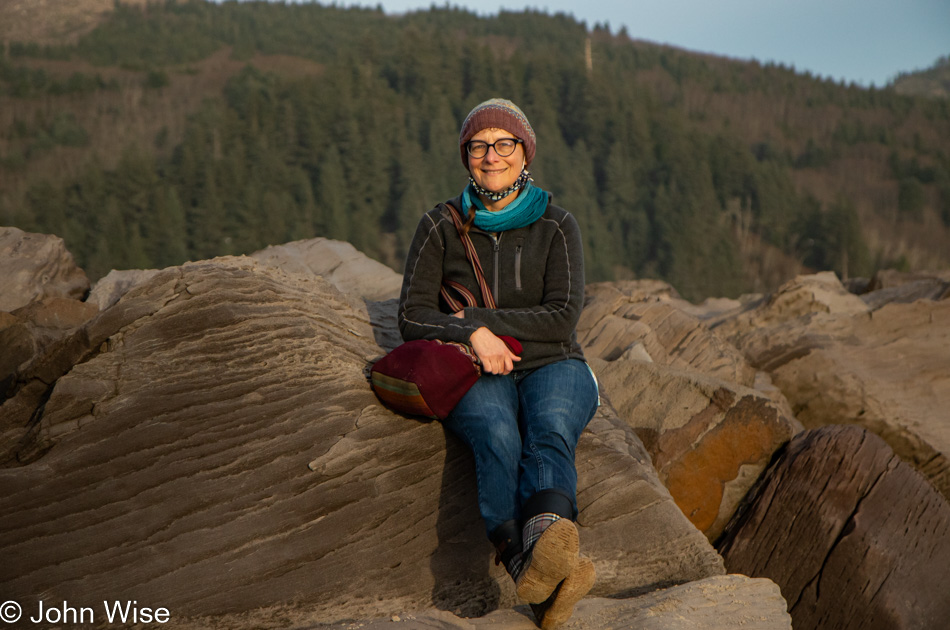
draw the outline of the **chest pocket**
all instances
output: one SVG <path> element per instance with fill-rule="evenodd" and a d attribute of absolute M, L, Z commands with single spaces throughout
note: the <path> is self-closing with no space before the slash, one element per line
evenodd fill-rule
<path fill-rule="evenodd" d="M 515 291 L 522 291 L 521 268 L 522 256 L 524 244 L 524 238 L 519 238 L 516 240 L 515 251 L 514 271 L 515 277 Z"/>

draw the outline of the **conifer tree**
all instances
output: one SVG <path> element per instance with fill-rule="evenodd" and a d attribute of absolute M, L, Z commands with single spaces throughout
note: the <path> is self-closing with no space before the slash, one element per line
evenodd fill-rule
<path fill-rule="evenodd" d="M 633 164 L 627 153 L 626 146 L 620 142 L 616 142 L 610 149 L 606 165 L 605 180 L 602 197 L 603 210 L 608 234 L 612 244 L 611 249 L 615 252 L 623 252 L 617 259 L 617 264 L 635 272 L 641 270 L 649 255 L 650 224 L 649 219 L 641 201 L 641 196 L 637 187 Z"/>
<path fill-rule="evenodd" d="M 314 226 L 318 235 L 337 240 L 351 241 L 351 198 L 348 194 L 340 153 L 335 144 L 326 144 L 320 160 L 320 166 L 314 190 L 317 213 L 323 219 Z"/>
<path fill-rule="evenodd" d="M 153 264 L 161 268 L 180 264 L 188 260 L 187 247 L 185 237 L 186 233 L 185 214 L 174 188 L 168 187 L 154 190 L 152 203 L 154 222 L 150 228 L 149 246 L 148 251 Z"/>

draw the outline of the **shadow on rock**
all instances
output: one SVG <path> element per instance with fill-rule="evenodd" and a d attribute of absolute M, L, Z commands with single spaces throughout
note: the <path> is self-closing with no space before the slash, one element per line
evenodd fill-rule
<path fill-rule="evenodd" d="M 478 512 L 473 471 L 474 461 L 462 442 L 446 431 L 446 450 L 436 527 L 438 545 L 431 557 L 431 568 L 434 579 L 432 601 L 437 608 L 465 617 L 482 616 L 499 608 L 502 596 L 497 577 L 493 575 L 498 569 L 505 579 L 503 567 L 493 567 L 488 543 L 484 531 L 484 524 Z"/>

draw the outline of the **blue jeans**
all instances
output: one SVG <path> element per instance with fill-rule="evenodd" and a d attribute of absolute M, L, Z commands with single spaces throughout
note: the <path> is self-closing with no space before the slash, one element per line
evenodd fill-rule
<path fill-rule="evenodd" d="M 502 523 L 514 519 L 521 522 L 521 506 L 540 490 L 556 490 L 570 497 L 576 519 L 576 484 L 575 449 L 581 433 L 595 413 L 598 399 L 597 386 L 588 366 L 581 360 L 569 359 L 524 372 L 515 371 L 507 375 L 483 374 L 443 423 L 470 447 L 474 455 L 479 507 L 489 535 Z"/>

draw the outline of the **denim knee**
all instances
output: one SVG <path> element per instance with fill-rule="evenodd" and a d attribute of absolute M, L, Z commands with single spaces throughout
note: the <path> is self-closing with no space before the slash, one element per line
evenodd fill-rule
<path fill-rule="evenodd" d="M 517 492 L 522 439 L 518 422 L 518 408 L 517 391 L 510 376 L 483 375 L 443 423 L 449 429 L 460 437 L 470 448 L 474 458 L 479 508 L 488 533 L 506 521 L 518 518 L 520 505 L 517 499 Z"/>
<path fill-rule="evenodd" d="M 576 480 L 575 449 L 581 433 L 595 413 L 597 405 L 597 386 L 585 362 L 568 360 L 540 368 L 518 383 L 521 408 L 523 442 L 519 486 L 519 501 L 524 504 L 540 491 L 557 490 L 569 495 L 576 515 Z"/>

